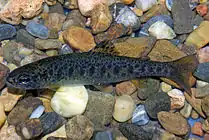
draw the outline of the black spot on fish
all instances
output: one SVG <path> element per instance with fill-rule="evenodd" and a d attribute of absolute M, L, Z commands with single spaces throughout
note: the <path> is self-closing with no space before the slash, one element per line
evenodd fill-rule
<path fill-rule="evenodd" d="M 84 69 L 80 67 L 79 73 L 82 77 L 85 73 L 85 70 Z"/>
<path fill-rule="evenodd" d="M 108 69 L 111 69 L 112 65 L 110 62 L 107 66 Z"/>
<path fill-rule="evenodd" d="M 127 74 L 123 72 L 121 75 L 123 77 L 127 76 L 125 75 Z"/>
<path fill-rule="evenodd" d="M 68 77 L 72 76 L 73 72 L 74 69 L 72 68 L 74 67 L 70 67 L 68 70 Z"/>
<path fill-rule="evenodd" d="M 133 72 L 133 66 L 129 66 L 128 69 L 128 73 L 132 74 Z"/>
<path fill-rule="evenodd" d="M 156 73 L 160 73 L 162 71 L 161 67 L 157 66 L 159 67 L 156 67 Z"/>
<path fill-rule="evenodd" d="M 92 65 L 89 69 L 89 76 L 92 76 L 93 75 L 95 71 L 95 67 L 93 66 Z"/>
<path fill-rule="evenodd" d="M 119 73 L 120 69 L 120 67 L 116 65 L 113 70 L 113 74 L 116 75 Z"/>

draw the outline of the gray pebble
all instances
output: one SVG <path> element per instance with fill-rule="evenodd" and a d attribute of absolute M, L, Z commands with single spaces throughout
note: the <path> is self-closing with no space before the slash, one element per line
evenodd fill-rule
<path fill-rule="evenodd" d="M 139 125 L 144 125 L 148 123 L 149 122 L 149 118 L 146 112 L 144 105 L 138 105 L 134 111 L 133 114 L 132 119 L 132 123 Z"/>
<path fill-rule="evenodd" d="M 209 82 L 209 73 L 208 75 L 209 71 L 209 62 L 205 62 L 207 63 L 200 63 L 197 68 L 195 72 L 194 71 L 194 76 L 198 77 L 197 78 L 202 80 L 203 81 Z"/>
<path fill-rule="evenodd" d="M 10 39 L 16 35 L 16 28 L 9 24 L 0 24 L 0 41 L 7 39 Z"/>
<path fill-rule="evenodd" d="M 16 39 L 17 42 L 21 42 L 24 46 L 24 47 L 32 49 L 33 47 L 34 49 L 35 41 L 35 37 L 34 37 L 27 32 L 27 31 L 23 29 L 19 29 L 21 30 L 18 30 L 17 34 Z"/>

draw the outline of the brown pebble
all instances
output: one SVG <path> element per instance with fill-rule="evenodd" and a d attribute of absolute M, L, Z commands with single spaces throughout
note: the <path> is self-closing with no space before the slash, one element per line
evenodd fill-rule
<path fill-rule="evenodd" d="M 195 122 L 193 128 L 192 126 L 192 130 L 191 130 L 193 134 L 200 136 L 203 136 L 204 132 L 203 134 L 202 125 L 200 122 Z"/>
<path fill-rule="evenodd" d="M 116 93 L 119 95 L 126 95 L 124 94 L 129 95 L 130 95 L 134 93 L 137 89 L 136 87 L 132 82 L 128 81 L 123 81 L 125 82 L 122 82 L 116 85 Z"/>
<path fill-rule="evenodd" d="M 199 118 L 199 114 L 194 110 L 192 110 L 191 116 L 194 120 L 195 119 Z"/>

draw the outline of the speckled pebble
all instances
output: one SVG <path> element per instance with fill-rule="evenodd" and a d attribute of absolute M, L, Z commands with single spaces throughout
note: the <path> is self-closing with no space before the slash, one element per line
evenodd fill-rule
<path fill-rule="evenodd" d="M 9 24 L 0 24 L 0 41 L 8 39 L 12 39 L 16 34 L 16 28 L 13 26 Z"/>
<path fill-rule="evenodd" d="M 171 109 L 179 109 L 183 107 L 184 105 L 185 99 L 184 95 L 182 91 L 178 89 L 172 89 L 172 90 L 168 92 L 168 94 L 171 98 Z"/>

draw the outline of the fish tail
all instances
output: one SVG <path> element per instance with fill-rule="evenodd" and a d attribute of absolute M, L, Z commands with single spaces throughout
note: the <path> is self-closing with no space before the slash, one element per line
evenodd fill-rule
<path fill-rule="evenodd" d="M 192 94 L 191 89 L 190 83 L 189 82 L 189 78 L 192 74 L 196 68 L 198 64 L 198 61 L 195 55 L 190 55 L 179 59 L 172 62 L 172 66 L 174 67 L 174 71 L 171 73 L 170 78 L 175 82 L 189 94 L 191 95 Z"/>

